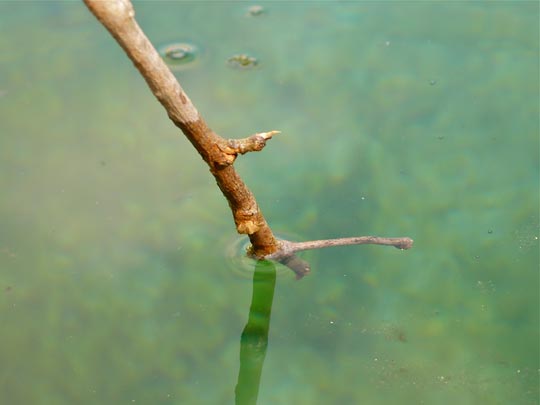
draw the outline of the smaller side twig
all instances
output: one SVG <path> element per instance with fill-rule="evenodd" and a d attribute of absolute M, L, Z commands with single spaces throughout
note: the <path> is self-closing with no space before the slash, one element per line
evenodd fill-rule
<path fill-rule="evenodd" d="M 413 244 L 413 239 L 406 237 L 391 238 L 372 236 L 363 236 L 359 237 L 355 237 L 331 239 L 309 241 L 305 242 L 299 242 L 281 241 L 286 242 L 284 248 L 288 249 L 292 253 L 305 250 L 317 249 L 335 246 L 357 245 L 364 244 L 371 244 L 393 246 L 399 249 L 404 250 L 411 248 Z"/>
<path fill-rule="evenodd" d="M 256 133 L 246 138 L 236 139 L 228 139 L 223 151 L 224 152 L 235 157 L 239 154 L 244 154 L 250 152 L 256 151 L 260 151 L 266 146 L 266 141 L 270 139 L 275 135 L 279 134 L 281 131 L 273 130 L 268 132 Z"/>
<path fill-rule="evenodd" d="M 308 262 L 298 257 L 295 252 L 307 250 L 338 246 L 370 244 L 393 246 L 399 249 L 404 250 L 411 248 L 414 242 L 411 238 L 403 237 L 392 238 L 372 236 L 362 236 L 360 237 L 354 237 L 333 239 L 317 240 L 302 242 L 295 242 L 284 240 L 279 240 L 279 247 L 278 251 L 262 258 L 257 257 L 248 249 L 248 255 L 256 259 L 264 259 L 276 261 L 290 268 L 296 275 L 297 280 L 310 273 L 310 266 Z"/>

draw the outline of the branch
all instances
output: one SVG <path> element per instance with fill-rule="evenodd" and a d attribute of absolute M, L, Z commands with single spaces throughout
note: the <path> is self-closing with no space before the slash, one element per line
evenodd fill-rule
<path fill-rule="evenodd" d="M 408 238 L 385 238 L 370 236 L 303 242 L 278 241 L 266 221 L 253 195 L 232 166 L 238 154 L 262 150 L 269 139 L 279 131 L 257 133 L 246 138 L 225 140 L 210 129 L 159 54 L 136 22 L 134 10 L 130 0 L 83 0 L 89 9 L 117 41 L 143 77 L 154 95 L 163 106 L 172 122 L 180 128 L 207 164 L 219 187 L 229 204 L 238 233 L 247 234 L 251 243 L 248 255 L 256 259 L 268 259 L 280 262 L 288 266 L 301 278 L 310 271 L 309 264 L 295 255 L 297 251 L 333 246 L 368 243 L 393 246 L 403 249 L 411 248 L 413 241 Z"/>
<path fill-rule="evenodd" d="M 255 253 L 259 258 L 278 251 L 278 244 L 253 195 L 232 166 L 238 153 L 245 153 L 249 150 L 260 150 L 276 131 L 268 132 L 266 137 L 260 134 L 233 143 L 222 138 L 209 128 L 166 64 L 134 19 L 135 13 L 130 0 L 84 0 L 86 5 L 117 41 L 142 75 L 154 95 L 163 106 L 172 122 L 182 130 L 207 164 L 218 185 L 228 202 L 232 212 L 237 231 L 248 235 Z M 258 149 L 254 146 L 260 137 L 262 146 Z"/>

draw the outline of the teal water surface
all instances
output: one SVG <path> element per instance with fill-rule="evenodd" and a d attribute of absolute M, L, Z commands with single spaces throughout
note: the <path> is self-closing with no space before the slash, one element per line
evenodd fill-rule
<path fill-rule="evenodd" d="M 127 57 L 81 2 L 0 2 L 0 296 L 1 336 L 0 404 L 232 404 L 244 380 L 258 385 L 258 404 L 539 404 L 539 6 L 537 2 L 267 2 L 261 14 L 251 15 L 246 2 L 152 2 L 135 2 L 136 18 L 156 47 L 184 41 L 197 47 L 196 59 L 174 72 L 212 129 L 228 139 L 273 129 L 283 131 L 261 152 L 241 156 L 236 165 L 275 231 L 302 240 L 359 235 L 410 236 L 416 241 L 411 251 L 375 246 L 335 248 L 302 254 L 311 262 L 312 274 L 300 281 L 281 269 L 262 309 L 258 306 L 250 269 L 229 256 L 237 238 L 228 206 L 194 148 L 171 123 Z M 264 354 L 251 364 L 239 360 L 261 352 L 245 345 L 248 318 L 263 340 Z M 227 62 L 234 54 L 257 58 L 256 67 L 242 69 Z M 251 382 L 249 365 L 263 372 Z"/>

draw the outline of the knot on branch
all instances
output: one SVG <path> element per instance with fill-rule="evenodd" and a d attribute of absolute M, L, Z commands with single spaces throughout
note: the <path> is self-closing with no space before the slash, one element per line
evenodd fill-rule
<path fill-rule="evenodd" d="M 237 222 L 237 232 L 240 234 L 245 234 L 250 235 L 256 233 L 260 228 L 260 223 L 259 225 L 256 221 L 250 220 L 243 220 L 245 221 Z"/>
<path fill-rule="evenodd" d="M 255 204 L 248 207 L 241 209 L 235 210 L 233 214 L 237 230 L 238 233 L 243 234 L 252 235 L 258 232 L 261 228 L 265 227 L 266 223 L 257 205 Z"/>

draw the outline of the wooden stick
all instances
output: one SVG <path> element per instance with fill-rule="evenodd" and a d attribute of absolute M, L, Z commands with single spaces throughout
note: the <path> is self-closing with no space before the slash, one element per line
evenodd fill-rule
<path fill-rule="evenodd" d="M 238 233 L 247 234 L 252 244 L 247 254 L 257 259 L 268 259 L 280 262 L 291 268 L 299 278 L 309 272 L 309 264 L 296 256 L 295 252 L 308 249 L 315 249 L 332 246 L 369 243 L 373 244 L 390 245 L 406 250 L 412 246 L 413 241 L 408 238 L 386 238 L 370 236 L 303 242 L 278 241 L 266 221 L 252 193 L 234 169 L 233 164 L 238 155 L 263 149 L 267 141 L 280 132 L 275 130 L 257 133 L 246 138 L 225 140 L 210 129 L 157 51 L 136 22 L 134 10 L 130 0 L 83 0 L 89 9 L 117 41 L 143 77 L 154 95 L 163 106 L 172 122 L 180 128 L 207 164 L 219 187 L 229 204 Z"/>
<path fill-rule="evenodd" d="M 268 139 L 279 131 L 271 131 L 235 141 L 223 139 L 210 129 L 159 54 L 136 22 L 134 8 L 129 0 L 83 0 L 89 9 L 117 41 L 146 81 L 152 92 L 163 106 L 172 122 L 181 129 L 208 165 L 218 185 L 228 202 L 232 212 L 237 231 L 248 235 L 252 244 L 254 253 L 259 258 L 277 251 L 279 246 L 253 195 L 237 173 L 232 165 L 238 154 L 262 149 Z"/>

